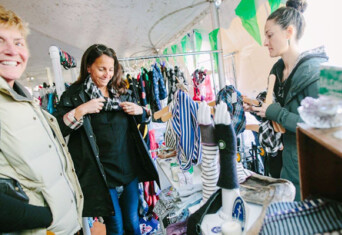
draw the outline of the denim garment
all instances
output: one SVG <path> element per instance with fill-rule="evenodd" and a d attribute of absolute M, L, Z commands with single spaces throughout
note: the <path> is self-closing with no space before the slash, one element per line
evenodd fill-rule
<path fill-rule="evenodd" d="M 166 88 L 164 83 L 164 79 L 160 69 L 159 68 L 157 64 L 154 64 L 153 69 L 153 83 L 155 94 L 155 99 L 158 105 L 159 109 L 161 109 L 160 100 L 162 100 L 166 98 L 167 96 Z"/>
<path fill-rule="evenodd" d="M 118 192 L 116 188 L 111 188 L 110 191 L 115 212 L 115 215 L 113 216 L 104 217 L 107 233 L 109 235 L 121 235 L 125 233 L 126 235 L 133 234 L 135 235 L 140 234 L 138 210 L 139 192 L 138 184 L 138 180 L 136 179 L 127 184 L 123 186 L 123 190 L 122 193 Z"/>

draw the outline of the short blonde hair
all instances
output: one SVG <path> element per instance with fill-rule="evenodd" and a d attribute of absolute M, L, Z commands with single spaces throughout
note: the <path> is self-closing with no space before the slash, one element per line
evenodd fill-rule
<path fill-rule="evenodd" d="M 17 14 L 10 10 L 8 10 L 1 5 L 0 6 L 0 25 L 2 25 L 6 27 L 14 27 L 18 29 L 24 38 L 26 38 L 29 33 L 28 23 L 23 21 Z"/>

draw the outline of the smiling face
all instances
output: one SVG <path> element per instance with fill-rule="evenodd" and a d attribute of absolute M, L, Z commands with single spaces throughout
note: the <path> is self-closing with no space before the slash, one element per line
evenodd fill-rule
<path fill-rule="evenodd" d="M 274 20 L 269 20 L 266 22 L 265 29 L 265 37 L 264 46 L 268 47 L 269 53 L 271 57 L 276 57 L 281 56 L 289 49 L 288 40 L 289 38 L 288 31 L 283 29 L 282 28 L 279 24 L 276 24 Z"/>
<path fill-rule="evenodd" d="M 107 86 L 109 82 L 112 78 L 114 74 L 114 59 L 104 54 L 102 55 L 96 59 L 92 65 L 87 68 L 88 72 L 90 75 L 93 81 L 101 91 L 101 89 L 106 89 Z"/>
<path fill-rule="evenodd" d="M 16 27 L 6 27 L 0 24 L 0 76 L 4 78 L 8 82 L 11 87 L 13 87 L 14 81 L 20 78 L 26 67 L 29 55 L 28 49 L 27 47 L 26 40 L 21 33 Z"/>

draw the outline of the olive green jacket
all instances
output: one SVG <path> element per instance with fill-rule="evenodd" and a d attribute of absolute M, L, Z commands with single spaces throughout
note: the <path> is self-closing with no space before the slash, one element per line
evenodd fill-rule
<path fill-rule="evenodd" d="M 269 106 L 266 111 L 266 119 L 273 120 L 282 125 L 287 130 L 283 135 L 283 140 L 284 148 L 282 158 L 283 156 L 283 164 L 281 172 L 281 178 L 290 180 L 296 187 L 296 200 L 300 200 L 300 188 L 299 179 L 298 158 L 296 140 L 296 129 L 297 123 L 302 122 L 297 109 L 304 98 L 308 96 L 316 98 L 318 97 L 319 85 L 320 64 L 327 61 L 328 58 L 322 48 L 318 48 L 318 49 L 307 52 L 305 56 L 301 59 L 307 59 L 299 65 L 292 75 L 291 86 L 285 98 L 284 107 L 283 107 L 278 103 L 274 103 Z M 279 66 L 279 62 L 278 62 L 273 66 Z M 310 57 L 309 59 L 305 57 Z"/>

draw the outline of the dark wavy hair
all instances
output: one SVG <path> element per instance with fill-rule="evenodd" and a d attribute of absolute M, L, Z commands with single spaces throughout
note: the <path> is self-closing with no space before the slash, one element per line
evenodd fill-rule
<path fill-rule="evenodd" d="M 276 24 L 280 25 L 283 29 L 287 29 L 289 25 L 294 25 L 297 31 L 296 39 L 299 40 L 303 35 L 305 27 L 305 21 L 302 13 L 306 10 L 307 6 L 307 2 L 304 0 L 288 0 L 286 3 L 286 7 L 281 7 L 279 8 L 270 15 L 267 19 L 268 20 L 274 20 Z"/>
<path fill-rule="evenodd" d="M 88 67 L 92 65 L 95 61 L 98 58 L 103 55 L 106 55 L 114 59 L 114 74 L 112 78 L 108 84 L 109 88 L 111 85 L 119 94 L 123 94 L 127 92 L 126 83 L 123 81 L 122 76 L 122 68 L 119 63 L 115 52 L 113 49 L 106 46 L 102 44 L 95 44 L 91 46 L 90 46 L 84 53 L 82 57 L 80 70 L 80 74 L 76 82 L 74 83 L 78 84 L 84 82 L 85 80 L 89 75 L 88 71 Z"/>

